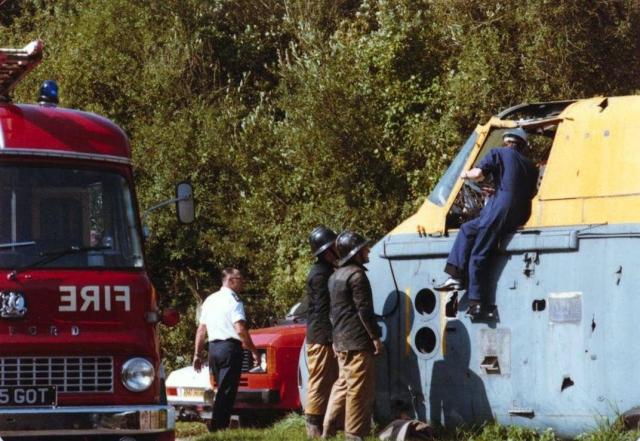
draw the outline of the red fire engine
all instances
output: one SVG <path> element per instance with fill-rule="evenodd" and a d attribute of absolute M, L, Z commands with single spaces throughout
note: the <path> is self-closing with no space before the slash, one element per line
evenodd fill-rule
<path fill-rule="evenodd" d="M 42 43 L 37 41 L 21 49 L 0 49 L 0 244 L 0 433 L 1 437 L 61 440 L 174 441 L 174 413 L 164 397 L 157 326 L 170 320 L 158 310 L 157 295 L 145 269 L 140 220 L 136 204 L 129 142 L 123 131 L 109 120 L 90 113 L 57 107 L 57 85 L 46 81 L 41 91 L 40 105 L 11 104 L 9 93 L 18 81 L 42 59 Z M 182 221 L 192 221 L 193 209 L 190 185 L 180 185 L 176 201 Z"/>

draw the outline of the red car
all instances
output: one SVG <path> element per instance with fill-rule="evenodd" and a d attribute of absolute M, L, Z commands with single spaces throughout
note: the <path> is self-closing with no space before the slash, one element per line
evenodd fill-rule
<path fill-rule="evenodd" d="M 241 418 L 253 423 L 265 417 L 271 418 L 275 415 L 302 409 L 298 387 L 298 361 L 300 352 L 306 333 L 306 325 L 290 315 L 285 323 L 273 327 L 251 330 L 252 338 L 261 356 L 261 366 L 253 367 L 251 353 L 245 349 L 240 385 L 235 403 L 235 412 Z M 175 407 L 178 420 L 207 420 L 211 418 L 211 404 L 215 389 L 214 378 L 210 378 L 207 366 L 200 373 L 196 373 L 192 367 L 188 366 L 172 372 L 166 380 L 168 402 Z"/>

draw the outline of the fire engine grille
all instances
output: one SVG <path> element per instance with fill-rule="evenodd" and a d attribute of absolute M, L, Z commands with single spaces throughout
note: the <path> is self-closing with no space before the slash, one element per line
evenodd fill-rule
<path fill-rule="evenodd" d="M 113 392 L 113 357 L 10 357 L 0 358 L 0 386 L 39 386 L 56 385 L 58 393 Z"/>
<path fill-rule="evenodd" d="M 245 349 L 243 351 L 242 368 L 242 372 L 247 372 L 251 369 L 253 368 L 253 357 L 251 352 L 250 351 Z"/>

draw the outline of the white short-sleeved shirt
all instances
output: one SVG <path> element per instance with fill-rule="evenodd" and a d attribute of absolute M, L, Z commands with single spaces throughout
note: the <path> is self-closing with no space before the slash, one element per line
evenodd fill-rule
<path fill-rule="evenodd" d="M 234 323 L 241 320 L 246 321 L 244 309 L 243 305 L 236 293 L 232 290 L 223 286 L 220 290 L 209 295 L 202 304 L 199 320 L 199 324 L 205 324 L 207 329 L 208 341 L 219 340 L 225 340 L 231 338 L 240 340 L 239 336 L 233 327 Z"/>

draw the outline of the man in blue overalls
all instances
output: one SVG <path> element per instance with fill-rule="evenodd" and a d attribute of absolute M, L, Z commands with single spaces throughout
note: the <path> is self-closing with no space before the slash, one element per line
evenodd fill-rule
<path fill-rule="evenodd" d="M 468 314 L 473 318 L 490 312 L 493 308 L 488 305 L 483 291 L 486 287 L 490 254 L 500 239 L 526 222 L 531 213 L 531 200 L 536 192 L 538 170 L 534 163 L 522 153 L 527 147 L 527 133 L 521 128 L 506 130 L 503 136 L 504 148 L 493 148 L 473 169 L 461 173 L 460 178 L 481 181 L 491 175 L 496 193 L 488 198 L 478 217 L 462 224 L 448 258 L 445 270 L 450 276 L 446 281 L 434 288 L 440 291 L 464 290 L 464 281 L 468 283 L 467 289 L 469 304 Z"/>

